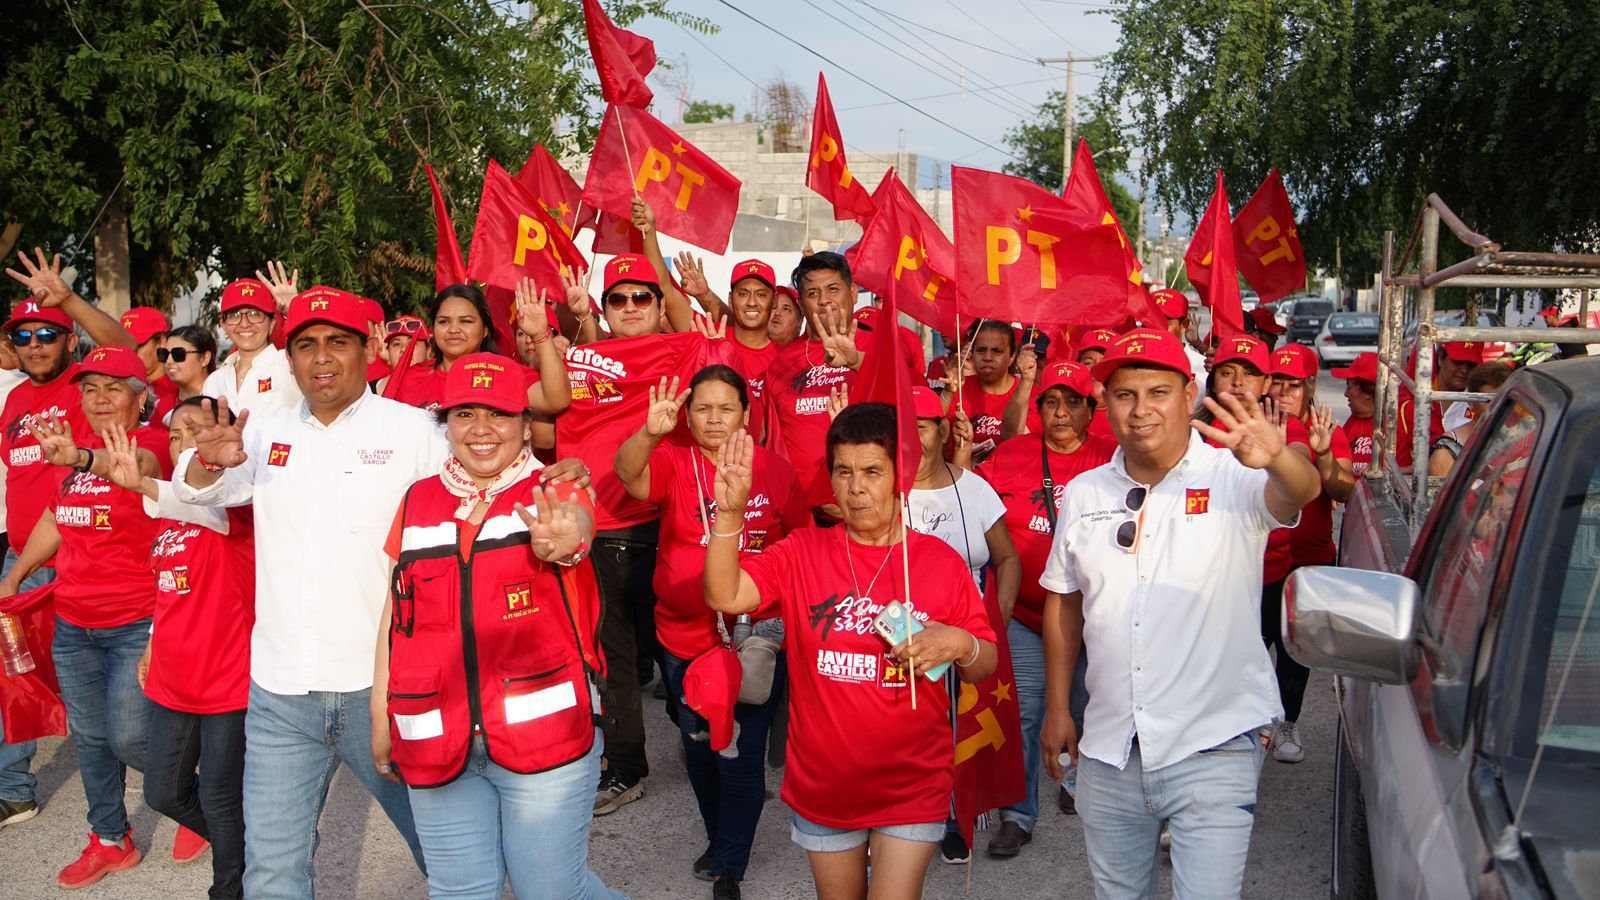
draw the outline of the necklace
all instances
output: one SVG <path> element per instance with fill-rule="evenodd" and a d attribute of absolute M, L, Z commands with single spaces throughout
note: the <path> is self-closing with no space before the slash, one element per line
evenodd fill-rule
<path fill-rule="evenodd" d="M 858 602 L 864 602 L 870 600 L 870 594 L 878 578 L 882 574 L 893 554 L 891 543 L 886 549 L 884 559 L 870 580 L 865 593 L 861 590 L 850 551 L 849 540 L 846 530 L 843 526 L 838 526 L 844 541 L 846 558 Z"/>

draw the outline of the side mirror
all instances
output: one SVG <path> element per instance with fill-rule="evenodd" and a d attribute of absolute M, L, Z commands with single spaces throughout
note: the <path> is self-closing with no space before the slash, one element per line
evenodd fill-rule
<path fill-rule="evenodd" d="M 1368 570 L 1316 565 L 1295 570 L 1284 587 L 1282 624 L 1284 645 L 1292 657 L 1303 665 L 1384 684 L 1408 684 L 1418 672 L 1420 650 L 1415 636 L 1421 589 L 1407 577 Z"/>

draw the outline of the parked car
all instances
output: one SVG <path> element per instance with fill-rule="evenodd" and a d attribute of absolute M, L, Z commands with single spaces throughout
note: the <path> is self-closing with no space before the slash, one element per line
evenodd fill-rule
<path fill-rule="evenodd" d="M 1288 312 L 1284 323 L 1287 333 L 1287 340 L 1302 343 L 1312 343 L 1320 331 L 1327 317 L 1333 313 L 1333 304 L 1328 300 L 1317 298 L 1300 298 L 1293 300 Z"/>
<path fill-rule="evenodd" d="M 1434 322 L 1436 326 L 1458 327 L 1466 324 L 1466 310 L 1444 310 L 1434 312 Z M 1500 317 L 1496 312 L 1480 310 L 1477 317 L 1476 327 L 1497 328 L 1504 326 Z M 1486 342 L 1490 345 L 1486 349 L 1485 360 L 1495 360 L 1509 351 L 1509 344 L 1505 342 Z M 1415 345 L 1417 331 L 1417 323 L 1413 321 L 1404 330 L 1405 345 L 1410 347 Z"/>
<path fill-rule="evenodd" d="M 1301 663 L 1334 672 L 1339 723 L 1336 744 L 1331 895 L 1336 898 L 1596 898 L 1600 893 L 1600 829 L 1594 825 L 1600 804 L 1600 547 L 1600 361 L 1589 358 L 1518 369 L 1488 408 L 1429 509 L 1381 466 L 1360 477 L 1343 519 L 1338 567 L 1306 567 L 1291 574 L 1284 596 L 1285 644 Z M 1430 414 L 1426 405 L 1415 412 L 1423 430 Z"/>
<path fill-rule="evenodd" d="M 1314 343 L 1314 348 L 1324 368 L 1339 363 L 1349 363 L 1361 352 L 1377 352 L 1380 319 L 1376 313 L 1353 312 L 1337 312 L 1327 317 Z"/>
<path fill-rule="evenodd" d="M 1243 291 L 1241 294 L 1241 307 L 1244 312 L 1248 312 L 1256 308 L 1260 305 L 1260 298 L 1258 294 L 1253 291 Z"/>

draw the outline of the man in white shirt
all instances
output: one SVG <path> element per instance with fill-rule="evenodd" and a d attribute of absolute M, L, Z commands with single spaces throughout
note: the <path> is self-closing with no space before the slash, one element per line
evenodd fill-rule
<path fill-rule="evenodd" d="M 1077 477 L 1066 497 L 1041 583 L 1047 590 L 1044 619 L 1047 677 L 1043 756 L 1052 776 L 1059 778 L 1062 746 L 1077 760 L 1077 802 L 1098 898 L 1146 897 L 1150 891 L 1162 822 L 1171 834 L 1174 892 L 1177 897 L 1238 896 L 1248 850 L 1262 750 L 1256 731 L 1282 715 L 1271 662 L 1259 634 L 1263 555 L 1269 531 L 1290 524 L 1321 488 L 1315 468 L 1301 456 L 1287 452 L 1285 438 L 1252 398 L 1205 399 L 1216 425 L 1190 421 L 1197 391 L 1181 341 L 1167 332 L 1139 328 L 1120 337 L 1092 373 L 1105 385 L 1108 418 L 1120 447 L 1110 463 Z M 1080 639 L 1086 649 L 1089 699 L 1080 743 L 1067 706 Z"/>
<path fill-rule="evenodd" d="M 222 329 L 233 345 L 233 351 L 221 365 L 206 378 L 202 391 L 205 396 L 225 400 L 236 414 L 246 411 L 258 414 L 280 408 L 294 409 L 299 406 L 302 396 L 285 351 L 273 345 L 271 340 L 279 309 L 269 287 L 258 280 L 246 278 L 231 283 L 224 288 L 219 310 Z"/>

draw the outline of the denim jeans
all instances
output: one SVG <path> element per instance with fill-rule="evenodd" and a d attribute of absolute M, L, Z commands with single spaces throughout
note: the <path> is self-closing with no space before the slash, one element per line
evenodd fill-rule
<path fill-rule="evenodd" d="M 1170 833 L 1173 894 L 1178 898 L 1226 898 L 1240 895 L 1254 818 L 1257 784 L 1264 753 L 1252 730 L 1158 770 L 1144 770 L 1136 740 L 1124 770 L 1087 757 L 1079 757 L 1077 811 L 1083 823 L 1086 847 L 1098 899 L 1147 898 L 1152 895 L 1161 823 L 1166 822 Z"/>
<path fill-rule="evenodd" d="M 642 656 L 653 659 L 664 669 L 662 652 L 654 630 L 655 595 L 652 585 L 656 561 L 658 525 L 654 522 L 630 528 L 598 532 L 590 555 L 603 606 L 600 638 L 607 665 L 605 715 L 615 720 L 615 729 L 606 736 L 604 751 L 607 772 L 630 784 L 649 775 L 637 659 Z"/>
<path fill-rule="evenodd" d="M 405 786 L 381 778 L 371 760 L 370 690 L 283 695 L 270 692 L 251 682 L 245 726 L 244 814 L 246 837 L 245 893 L 254 900 L 289 898 L 308 900 L 314 896 L 314 855 L 318 842 L 318 821 L 336 770 L 342 761 L 377 800 L 411 849 L 419 868 L 424 866 Z"/>
<path fill-rule="evenodd" d="M 242 794 L 245 756 L 245 710 L 208 714 L 183 713 L 152 702 L 144 790 L 147 805 L 211 842 L 213 878 L 208 895 L 213 900 L 242 898 L 245 844 Z"/>
<path fill-rule="evenodd" d="M 1000 809 L 1001 822 L 1016 822 L 1030 834 L 1038 821 L 1038 786 L 1041 757 L 1040 737 L 1045 709 L 1045 675 L 1042 637 L 1013 618 L 1007 626 L 1007 638 L 1018 699 L 1025 774 L 1027 789 L 1022 802 Z M 1081 647 L 1069 699 L 1069 711 L 1080 733 L 1088 697 L 1085 684 L 1087 655 Z"/>
<path fill-rule="evenodd" d="M 474 739 L 465 771 L 455 780 L 435 788 L 409 788 L 410 801 L 427 866 L 430 898 L 498 899 L 508 876 L 517 898 L 562 898 L 568 900 L 608 900 L 622 896 L 611 890 L 588 867 L 588 840 L 602 744 L 598 732 L 592 750 L 584 757 L 557 768 L 533 774 L 514 773 L 489 760 L 482 737 Z"/>
<path fill-rule="evenodd" d="M 785 654 L 779 653 L 772 690 L 766 702 L 759 705 L 737 703 L 734 711 L 735 727 L 734 742 L 721 752 L 711 751 L 709 723 L 684 703 L 678 705 L 678 723 L 685 755 L 686 768 L 714 855 L 713 872 L 718 875 L 727 874 L 740 881 L 744 877 L 765 799 L 765 763 L 767 738 L 786 677 Z M 685 673 L 690 662 L 667 653 L 665 657 L 669 693 L 682 698 Z"/>
<path fill-rule="evenodd" d="M 31 771 L 31 763 L 36 751 L 36 743 L 32 741 L 11 744 L 3 743 L 3 725 L 0 725 L 0 800 L 15 801 L 31 801 L 35 799 L 37 780 Z M 56 570 L 52 567 L 40 567 L 19 585 L 19 593 L 41 586 L 54 580 Z M 17 561 L 18 553 L 8 547 L 5 554 L 2 574 L 10 569 Z"/>
<path fill-rule="evenodd" d="M 151 703 L 145 696 L 137 679 L 137 665 L 148 642 L 151 621 L 148 617 L 125 625 L 98 629 L 83 629 L 57 617 L 52 653 L 62 699 L 88 804 L 88 821 L 97 835 L 116 842 L 126 834 L 130 827 L 124 802 L 126 767 L 144 770 Z"/>

